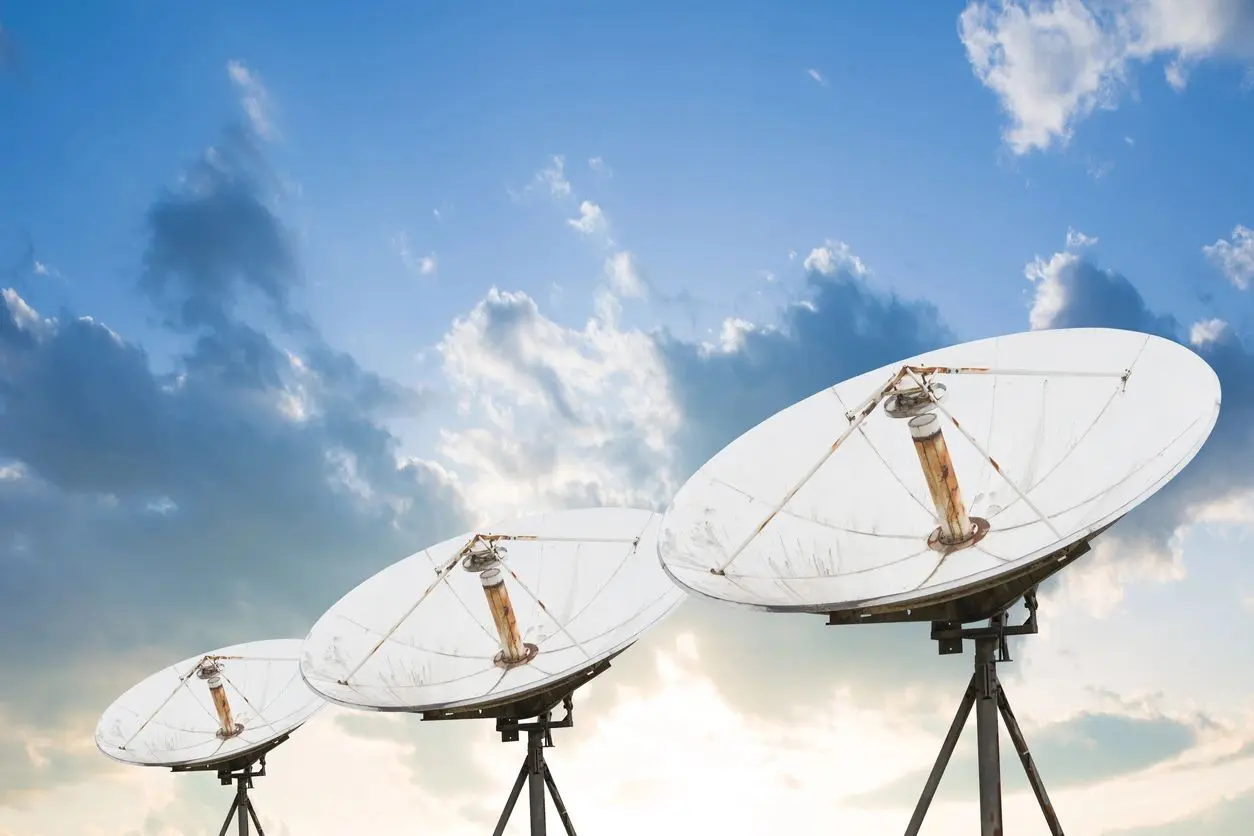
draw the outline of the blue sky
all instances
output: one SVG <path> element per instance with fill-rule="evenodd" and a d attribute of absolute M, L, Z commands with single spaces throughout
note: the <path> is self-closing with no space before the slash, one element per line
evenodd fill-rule
<path fill-rule="evenodd" d="M 1209 728 L 1245 740 L 1254 679 L 1195 656 L 1174 632 L 1155 644 L 1180 667 L 1137 664 L 1171 604 L 1213 625 L 1225 659 L 1247 660 L 1254 578 L 1243 568 L 1254 518 L 1254 308 L 1253 5 L 1245 0 L 1105 0 L 1039 2 L 762 4 L 323 4 L 0 3 L 0 287 L 0 525 L 0 631 L 49 626 L 0 654 L 0 664 L 34 666 L 26 685 L 0 690 L 0 715 L 25 718 L 0 752 L 42 751 L 0 802 L 2 836 L 82 832 L 66 808 L 105 778 L 150 802 L 149 825 L 129 820 L 107 834 L 202 826 L 198 796 L 177 793 L 169 776 L 130 777 L 81 747 L 101 706 L 146 667 L 265 632 L 298 635 L 342 590 L 396 558 L 480 519 L 547 507 L 602 503 L 662 506 L 687 473 L 756 420 L 823 386 L 934 345 L 1035 327 L 1110 325 L 1155 331 L 1191 344 L 1221 373 L 1226 411 L 1206 454 L 1145 515 L 1122 524 L 1106 547 L 1050 593 L 1069 620 L 1024 654 L 1019 689 L 1048 682 L 1022 709 L 1047 733 L 1089 715 L 1181 724 L 1196 732 L 1187 768 L 1217 757 Z M 693 606 L 621 672 L 651 706 L 659 682 L 758 724 L 763 681 L 778 682 L 798 706 L 824 693 L 850 713 L 930 687 L 953 693 L 935 712 L 910 703 L 921 737 L 864 740 L 906 753 L 881 775 L 888 792 L 928 758 L 966 675 L 900 630 L 858 647 L 793 618 L 769 623 Z M 1237 833 L 1218 797 L 1111 820 L 1098 803 L 1176 766 L 1165 753 L 1145 777 L 1088 776 L 1069 804 L 1074 826 L 1093 833 Z M 750 676 L 728 667 L 715 625 L 804 647 L 837 667 L 809 678 L 765 651 Z M 460 758 L 469 738 L 369 733 L 336 718 L 317 740 L 350 756 L 367 740 L 438 741 L 429 757 Z M 801 725 L 761 729 L 763 763 L 779 763 Z M 101 650 L 119 654 L 115 665 L 67 698 L 64 690 Z M 1227 791 L 1252 803 L 1254 762 L 1240 761 Z M 588 764 L 612 742 L 587 736 L 571 749 Z M 215 598 L 185 602 L 186 590 L 216 580 L 227 570 Z M 655 786 L 634 802 L 642 811 L 669 809 Z M 1089 631 L 1106 643 L 1082 663 L 1073 661 Z M 850 801 L 848 821 L 877 829 L 880 820 Z M 92 613 L 86 636 L 63 612 Z M 605 711 L 631 713 L 605 693 Z"/>

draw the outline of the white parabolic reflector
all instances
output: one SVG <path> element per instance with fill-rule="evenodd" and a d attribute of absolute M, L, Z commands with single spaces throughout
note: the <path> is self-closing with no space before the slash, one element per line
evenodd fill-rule
<path fill-rule="evenodd" d="M 773 611 L 907 610 L 918 601 L 957 600 L 968 590 L 1023 569 L 1115 521 L 1160 488 L 1194 457 L 1214 427 L 1220 404 L 1219 380 L 1207 363 L 1189 349 L 1160 337 L 1112 329 L 1072 329 L 1019 333 L 952 346 L 871 371 L 824 390 L 772 416 L 717 453 L 680 488 L 664 517 L 658 551 L 665 570 L 685 589 L 717 600 Z M 946 521 L 925 477 L 924 454 L 915 439 L 940 428 L 952 462 L 936 471 L 956 483 L 974 532 L 985 523 L 988 530 L 948 553 L 936 543 Z M 926 394 L 927 417 L 890 416 L 894 393 L 904 392 L 903 409 L 926 387 L 941 403 Z M 896 378 L 888 398 L 876 398 Z"/>
<path fill-rule="evenodd" d="M 174 767 L 209 766 L 245 758 L 300 726 L 326 703 L 306 686 L 299 674 L 300 639 L 257 641 L 233 646 L 192 657 L 148 677 L 119 697 L 102 715 L 96 731 L 96 743 L 102 752 L 115 760 L 136 765 Z M 223 721 L 210 686 L 215 687 L 228 710 L 234 735 L 222 736 Z"/>
<path fill-rule="evenodd" d="M 494 524 L 431 546 L 384 569 L 347 594 L 315 623 L 304 644 L 301 665 L 307 684 L 335 703 L 361 709 L 417 712 L 502 704 L 522 699 L 586 669 L 624 649 L 681 603 L 686 595 L 669 580 L 656 561 L 659 514 L 643 510 L 600 508 L 555 512 Z M 520 654 L 507 659 L 510 648 L 496 615 L 515 624 L 514 642 Z"/>

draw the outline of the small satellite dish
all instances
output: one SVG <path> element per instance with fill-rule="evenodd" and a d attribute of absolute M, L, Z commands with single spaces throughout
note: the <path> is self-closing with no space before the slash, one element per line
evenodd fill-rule
<path fill-rule="evenodd" d="M 1203 359 L 1179 344 L 1152 335 L 1108 329 L 1069 329 L 1015 334 L 958 345 L 892 364 L 823 390 L 771 417 L 724 448 L 682 486 L 664 516 L 658 554 L 666 572 L 684 588 L 708 598 L 769 611 L 827 613 L 831 624 L 929 620 L 941 653 L 960 653 L 967 638 L 975 644 L 975 670 L 905 834 L 916 836 L 972 709 L 976 714 L 982 836 L 1003 833 L 998 718 L 1006 725 L 1052 835 L 1063 836 L 1062 828 L 996 672 L 996 663 L 1010 660 L 1007 636 L 1037 633 L 1036 585 L 1087 551 L 1091 540 L 1162 487 L 1195 456 L 1214 428 L 1220 406 L 1220 381 Z M 1029 615 L 1021 625 L 1008 624 L 1008 609 L 1022 596 Z M 987 626 L 962 626 L 987 617 Z"/>
<path fill-rule="evenodd" d="M 103 714 L 96 729 L 96 745 L 109 758 L 132 765 L 170 768 L 175 771 L 217 771 L 222 784 L 237 783 L 237 794 L 222 832 L 238 812 L 242 834 L 247 834 L 248 816 L 262 833 L 247 793 L 252 778 L 265 775 L 264 756 L 325 705 L 325 701 L 305 685 L 299 674 L 300 640 L 267 640 L 235 645 L 186 659 L 143 680 L 118 698 Z"/>
<path fill-rule="evenodd" d="M 1072 556 L 1066 550 L 1089 539 L 1154 493 L 1193 458 L 1215 425 L 1220 403 L 1219 380 L 1203 359 L 1176 343 L 1146 334 L 1108 329 L 1076 329 L 1020 333 L 957 345 L 883 367 L 823 390 L 769 418 L 725 447 L 681 487 L 666 513 L 659 538 L 663 568 L 685 589 L 716 600 L 773 611 L 834 613 L 833 619 L 972 620 L 997 612 Z"/>
<path fill-rule="evenodd" d="M 530 780 L 532 833 L 544 833 L 544 791 L 546 784 L 569 830 L 569 820 L 541 752 L 551 729 L 570 725 L 573 690 L 608 668 L 609 660 L 635 642 L 643 632 L 676 609 L 685 596 L 658 567 L 656 545 L 660 515 L 644 510 L 600 508 L 547 513 L 492 525 L 431 546 L 386 568 L 348 593 L 315 623 L 304 643 L 300 667 L 307 684 L 331 702 L 357 709 L 421 713 L 426 720 L 494 717 L 504 740 L 516 740 L 520 731 L 528 731 L 529 755 L 501 820 L 503 829 L 525 781 Z M 553 722 L 548 716 L 558 703 L 565 703 L 566 718 Z M 519 724 L 520 718 L 537 717 L 535 724 Z"/>

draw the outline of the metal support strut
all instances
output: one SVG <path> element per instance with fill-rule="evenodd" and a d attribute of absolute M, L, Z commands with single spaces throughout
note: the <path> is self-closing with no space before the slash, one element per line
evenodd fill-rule
<path fill-rule="evenodd" d="M 253 772 L 252 763 L 237 771 L 223 770 L 217 774 L 222 785 L 229 785 L 234 781 L 236 785 L 236 793 L 228 814 L 219 832 L 219 836 L 226 836 L 233 818 L 238 817 L 238 836 L 249 836 L 249 820 L 255 826 L 257 836 L 264 836 L 264 832 L 248 794 L 248 790 L 252 788 L 252 777 L 265 777 L 265 762 L 263 757 L 259 761 L 260 769 Z"/>
<path fill-rule="evenodd" d="M 996 672 L 996 663 L 1010 660 L 1005 636 L 1037 633 L 1035 590 L 1024 596 L 1029 615 L 1023 625 L 1007 626 L 1005 611 L 990 618 L 988 627 L 966 628 L 950 623 L 933 624 L 932 636 L 941 643 L 941 653 L 960 652 L 962 639 L 971 638 L 975 644 L 975 669 L 907 828 L 905 836 L 917 836 L 955 748 L 973 708 L 976 712 L 981 836 L 1003 836 L 1002 796 L 999 743 L 999 714 L 1012 741 L 1052 836 L 1064 836 L 1062 828 Z"/>
<path fill-rule="evenodd" d="M 543 754 L 543 750 L 553 746 L 551 729 L 572 727 L 573 723 L 572 697 L 566 696 L 562 702 L 567 716 L 558 721 L 553 721 L 548 711 L 532 722 L 520 723 L 515 719 L 503 718 L 498 720 L 497 729 L 505 742 L 517 741 L 519 733 L 525 731 L 527 735 L 527 754 L 492 836 L 502 836 L 525 784 L 529 787 L 530 836 L 547 836 L 546 817 L 546 789 L 561 820 L 567 836 L 577 836 L 574 827 Z"/>

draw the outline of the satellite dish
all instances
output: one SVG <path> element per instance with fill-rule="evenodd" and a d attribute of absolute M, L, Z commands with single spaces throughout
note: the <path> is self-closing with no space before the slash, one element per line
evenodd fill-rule
<path fill-rule="evenodd" d="M 237 783 L 237 793 L 222 832 L 238 812 L 241 833 L 246 835 L 249 817 L 261 835 L 262 830 L 247 794 L 252 778 L 265 775 L 265 755 L 284 741 L 326 703 L 302 682 L 299 670 L 300 640 L 267 640 L 235 645 L 186 659 L 143 680 L 119 697 L 103 714 L 96 729 L 96 746 L 109 758 L 132 765 L 169 768 L 175 771 L 217 771 L 222 784 Z"/>
<path fill-rule="evenodd" d="M 1006 637 L 1037 632 L 1036 585 L 1088 550 L 1088 542 L 1162 487 L 1195 456 L 1215 426 L 1220 406 L 1219 379 L 1205 361 L 1179 344 L 1148 334 L 1108 329 L 1069 329 L 1014 334 L 953 346 L 882 367 L 814 394 L 766 420 L 724 448 L 683 484 L 664 515 L 658 553 L 665 571 L 683 588 L 708 598 L 774 612 L 827 613 L 831 624 L 929 620 L 941 653 L 961 653 L 964 638 L 975 642 L 975 672 L 906 833 L 916 835 L 972 707 L 977 714 L 982 835 L 1002 833 L 998 714 L 1006 724 L 1054 836 L 1063 833 L 996 673 L 995 663 L 1010 660 Z M 1029 614 L 1021 625 L 1007 624 L 1007 610 L 1022 596 Z M 988 626 L 962 626 L 986 618 Z"/>
<path fill-rule="evenodd" d="M 599 508 L 548 513 L 491 525 L 429 547 L 386 568 L 348 593 L 315 623 L 304 643 L 300 669 L 308 685 L 331 702 L 357 709 L 421 713 L 426 720 L 494 717 L 504 740 L 517 740 L 519 731 L 528 731 L 529 754 L 500 822 L 503 829 L 525 781 L 530 780 L 532 833 L 544 834 L 544 791 L 546 784 L 570 833 L 569 819 L 542 755 L 542 746 L 551 744 L 550 729 L 570 726 L 573 690 L 608 668 L 610 660 L 678 606 L 685 597 L 656 564 L 659 515 L 645 510 Z M 553 722 L 549 713 L 563 702 L 567 717 Z M 538 717 L 535 723 L 519 724 L 521 718 Z"/>
<path fill-rule="evenodd" d="M 681 487 L 666 513 L 659 542 L 662 565 L 677 583 L 700 596 L 771 611 L 836 613 L 843 620 L 933 620 L 938 610 L 957 620 L 985 617 L 1023 594 L 1018 579 L 1031 586 L 1055 569 L 1060 553 L 1098 533 L 1154 493 L 1193 458 L 1215 425 L 1220 401 L 1219 380 L 1202 358 L 1178 344 L 1151 335 L 1107 329 L 1071 329 L 1013 334 L 949 347 L 877 369 L 816 393 L 766 420 L 721 450 Z"/>

